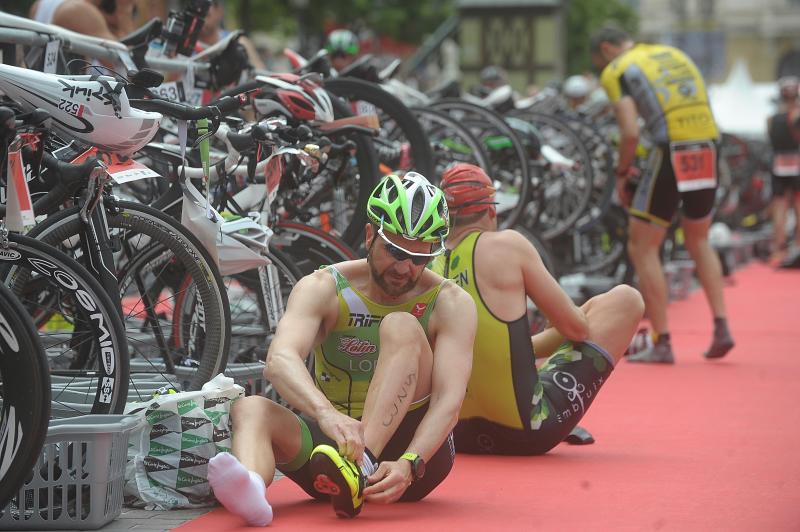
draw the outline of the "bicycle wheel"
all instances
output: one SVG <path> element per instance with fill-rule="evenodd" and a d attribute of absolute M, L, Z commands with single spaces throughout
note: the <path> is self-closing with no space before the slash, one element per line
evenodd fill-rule
<path fill-rule="evenodd" d="M 410 110 L 400 100 L 377 85 L 360 79 L 345 77 L 324 80 L 325 90 L 348 101 L 353 112 L 357 114 L 375 113 L 380 117 L 381 133 L 374 141 L 381 165 L 382 174 L 399 170 L 403 171 L 414 170 L 428 177 L 434 170 L 434 157 L 425 131 Z"/>
<path fill-rule="evenodd" d="M 118 309 L 91 274 L 73 259 L 47 244 L 22 235 L 9 234 L 12 247 L 4 254 L 0 275 L 4 283 L 17 297 L 28 315 L 32 318 L 47 357 L 52 384 L 52 412 L 55 417 L 66 417 L 85 414 L 114 414 L 122 412 L 127 398 L 129 367 L 129 354 L 124 329 Z"/>
<path fill-rule="evenodd" d="M 580 137 L 566 122 L 554 116 L 527 110 L 511 114 L 535 126 L 539 133 L 543 149 L 552 149 L 564 162 L 540 163 L 535 172 L 540 183 L 537 189 L 542 198 L 537 211 L 527 210 L 521 221 L 526 227 L 536 229 L 542 237 L 548 240 L 565 233 L 575 226 L 576 222 L 586 213 L 592 193 L 593 177 L 592 158 Z"/>
<path fill-rule="evenodd" d="M 614 175 L 614 149 L 610 142 L 586 116 L 575 113 L 560 112 L 557 116 L 566 122 L 578 135 L 591 157 L 592 175 L 592 184 L 589 203 L 583 215 L 575 222 L 575 228 L 579 230 L 588 228 L 592 224 L 597 222 L 609 209 L 615 188 L 616 181 Z"/>
<path fill-rule="evenodd" d="M 497 211 L 498 225 L 502 229 L 511 227 L 516 224 L 531 200 L 531 176 L 529 163 L 530 155 L 522 140 L 503 118 L 492 110 L 458 99 L 444 99 L 431 104 L 433 109 L 442 111 L 458 121 L 480 139 L 487 149 L 492 165 L 491 177 L 495 183 L 496 195 L 498 202 Z"/>
<path fill-rule="evenodd" d="M 217 269 L 200 242 L 175 220 L 155 209 L 131 202 L 119 201 L 106 213 L 112 241 L 115 245 L 114 254 L 123 306 L 123 318 L 136 373 L 143 373 L 164 384 L 185 383 L 188 389 L 197 389 L 225 368 L 230 343 L 230 316 L 227 296 Z M 83 256 L 78 243 L 82 227 L 77 208 L 63 210 L 36 226 L 30 234 L 77 257 Z M 174 333 L 192 329 L 191 341 Z M 199 304 L 183 305 L 189 293 Z M 176 368 L 180 368 L 182 377 L 178 380 Z"/>
<path fill-rule="evenodd" d="M 7 287 L 0 285 L 0 437 L 0 509 L 4 508 L 29 475 L 41 451 L 47 431 L 50 414 L 50 380 L 45 353 L 39 339 L 39 334 L 24 308 Z"/>
<path fill-rule="evenodd" d="M 491 162 L 482 143 L 465 127 L 445 113 L 426 108 L 411 108 L 415 115 L 427 133 L 434 155 L 434 174 L 429 178 L 433 182 L 438 182 L 445 169 L 452 163 L 466 163 L 473 164 L 482 168 L 489 174 L 492 169 Z"/>
<path fill-rule="evenodd" d="M 564 273 L 581 273 L 620 277 L 620 270 L 627 269 L 627 215 L 624 209 L 613 204 L 610 209 L 595 223 L 585 228 L 566 235 L 562 235 L 549 241 L 560 260 Z"/>
<path fill-rule="evenodd" d="M 345 261 L 357 259 L 358 255 L 343 241 L 330 234 L 310 226 L 290 221 L 281 221 L 273 227 L 274 235 L 270 241 L 271 250 L 276 248 L 289 256 L 302 275 L 308 275 L 321 267 Z"/>
<path fill-rule="evenodd" d="M 280 303 L 284 309 L 292 289 L 302 276 L 291 257 L 271 245 L 267 256 L 275 268 L 282 301 L 270 303 L 266 301 L 259 271 L 255 269 L 224 277 L 224 279 L 231 303 L 231 353 L 229 363 L 234 364 L 264 362 L 267 349 L 274 334 L 274 328 L 269 325 L 268 310 L 270 304 Z"/>

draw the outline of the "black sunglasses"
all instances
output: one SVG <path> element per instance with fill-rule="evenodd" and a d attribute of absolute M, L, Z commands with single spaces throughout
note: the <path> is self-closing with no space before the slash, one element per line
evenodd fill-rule
<path fill-rule="evenodd" d="M 417 266 L 426 265 L 432 257 L 428 256 L 423 256 L 411 255 L 400 248 L 387 242 L 384 242 L 384 246 L 386 250 L 394 259 L 398 261 L 411 260 L 412 263 Z"/>

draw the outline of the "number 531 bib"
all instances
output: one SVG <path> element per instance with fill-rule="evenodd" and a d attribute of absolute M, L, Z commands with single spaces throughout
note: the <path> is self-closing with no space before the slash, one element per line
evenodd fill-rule
<path fill-rule="evenodd" d="M 715 188 L 717 183 L 716 147 L 714 141 L 683 141 L 670 143 L 670 156 L 679 192 L 687 192 L 706 189 Z"/>

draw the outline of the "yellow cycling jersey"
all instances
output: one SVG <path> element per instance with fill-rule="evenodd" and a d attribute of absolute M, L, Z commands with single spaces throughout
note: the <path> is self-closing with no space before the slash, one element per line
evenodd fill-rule
<path fill-rule="evenodd" d="M 483 301 L 476 279 L 474 267 L 474 253 L 481 232 L 474 232 L 465 237 L 454 249 L 434 260 L 431 267 L 433 271 L 453 281 L 470 294 L 476 305 L 478 321 L 473 353 L 472 371 L 460 414 L 460 419 L 479 417 L 511 428 L 528 429 L 532 415 L 534 386 L 537 381 L 534 354 L 530 334 L 530 328 L 526 314 L 512 322 L 503 321 L 495 316 Z"/>
<path fill-rule="evenodd" d="M 360 418 L 362 414 L 367 392 L 377 364 L 380 347 L 379 326 L 384 316 L 392 312 L 408 312 L 417 318 L 427 335 L 428 322 L 441 288 L 441 284 L 406 302 L 395 305 L 382 305 L 371 300 L 352 286 L 344 275 L 332 265 L 326 269 L 334 276 L 339 306 L 338 318 L 332 330 L 314 353 L 315 363 L 314 369 L 316 385 L 340 412 L 351 417 Z M 421 406 L 415 402 L 410 409 Z"/>
<path fill-rule="evenodd" d="M 663 143 L 674 141 L 703 140 L 718 139 L 719 133 L 709 103 L 705 84 L 699 70 L 689 57 L 676 48 L 664 45 L 637 44 L 612 61 L 602 72 L 600 81 L 612 104 L 617 102 L 626 94 L 635 101 L 639 113 L 646 123 L 646 130 L 654 142 Z"/>

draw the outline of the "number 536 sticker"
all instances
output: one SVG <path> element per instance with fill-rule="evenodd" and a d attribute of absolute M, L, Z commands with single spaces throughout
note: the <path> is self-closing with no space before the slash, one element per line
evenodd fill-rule
<path fill-rule="evenodd" d="M 671 160 L 679 192 L 686 192 L 714 188 L 717 184 L 716 146 L 712 141 L 689 141 L 687 142 L 674 142 L 670 144 L 670 150 Z"/>

